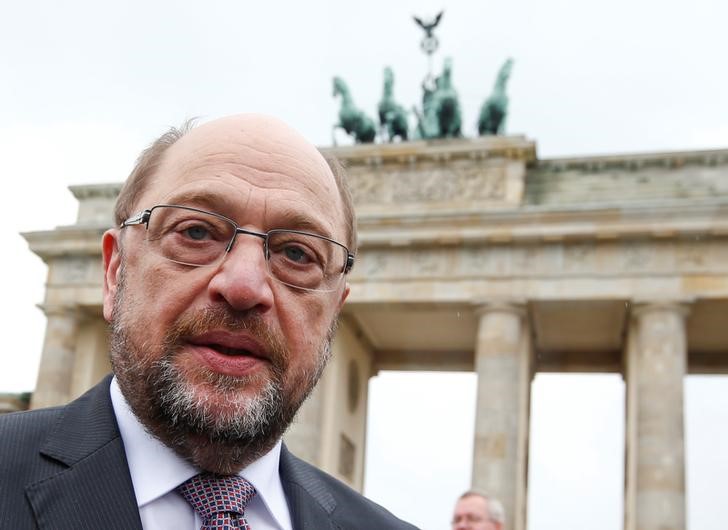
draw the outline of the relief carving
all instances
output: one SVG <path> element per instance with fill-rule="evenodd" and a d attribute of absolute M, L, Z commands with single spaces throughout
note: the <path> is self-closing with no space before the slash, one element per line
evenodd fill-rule
<path fill-rule="evenodd" d="M 506 192 L 507 182 L 505 168 L 501 167 L 487 169 L 481 168 L 463 168 L 461 177 L 462 187 L 462 194 L 466 197 L 471 197 L 475 199 L 501 200 L 506 197 Z M 487 171 L 490 177 L 486 178 L 484 174 Z"/>
<path fill-rule="evenodd" d="M 594 242 L 582 242 L 568 245 L 564 248 L 564 266 L 566 270 L 573 270 L 594 269 L 592 261 L 595 255 L 596 246 Z"/>
<path fill-rule="evenodd" d="M 352 171 L 348 177 L 354 201 L 357 205 L 387 203 L 393 201 L 397 203 L 444 202 L 455 201 L 503 201 L 506 197 L 506 176 L 504 167 L 454 167 L 444 166 L 440 167 L 412 169 L 399 167 L 391 170 L 366 172 Z"/>
<path fill-rule="evenodd" d="M 509 276 L 514 275 L 518 272 L 513 269 L 511 265 L 511 259 L 512 246 L 507 246 L 499 245 L 497 246 L 491 246 L 489 251 L 486 255 L 486 269 L 488 275 L 497 276 Z"/>
<path fill-rule="evenodd" d="M 415 276 L 422 277 L 439 275 L 448 270 L 447 264 L 448 260 L 448 253 L 439 249 L 425 250 L 413 251 L 409 259 L 410 269 L 410 273 Z"/>
<path fill-rule="evenodd" d="M 467 247 L 461 251 L 460 258 L 458 261 L 460 266 L 457 268 L 457 272 L 461 275 L 466 276 L 475 272 L 485 270 L 487 261 L 487 249 L 482 247 Z"/>
<path fill-rule="evenodd" d="M 348 181 L 352 195 L 355 204 L 359 205 L 379 202 L 383 202 L 382 189 L 383 185 L 380 178 L 377 178 L 377 174 L 371 173 L 364 173 L 352 171 L 349 174 Z"/>
<path fill-rule="evenodd" d="M 387 257 L 385 251 L 371 251 L 367 252 L 360 252 L 358 256 L 358 262 L 353 270 L 353 274 L 358 276 L 361 271 L 363 277 L 376 276 L 380 276 L 387 267 Z"/>
<path fill-rule="evenodd" d="M 680 268 L 686 268 L 700 270 L 705 268 L 707 255 L 706 246 L 701 240 L 693 240 L 691 241 L 684 241 L 679 245 L 677 253 L 677 263 Z"/>
<path fill-rule="evenodd" d="M 541 249 L 537 246 L 533 244 L 521 247 L 517 247 L 513 249 L 512 262 L 513 269 L 521 274 L 525 273 L 529 268 L 533 268 L 536 261 L 539 257 L 539 252 Z"/>
<path fill-rule="evenodd" d="M 650 262 L 651 256 L 654 251 L 654 246 L 642 241 L 630 241 L 622 244 L 623 248 L 621 253 L 623 257 L 622 264 L 620 270 L 628 272 L 642 269 L 646 269 Z"/>
<path fill-rule="evenodd" d="M 382 185 L 390 185 L 393 193 L 393 200 L 399 203 L 404 202 L 431 202 L 439 200 L 448 200 L 457 192 L 456 185 L 451 174 L 439 171 L 429 171 L 418 173 L 406 171 L 392 173 L 386 183 L 382 181 Z"/>

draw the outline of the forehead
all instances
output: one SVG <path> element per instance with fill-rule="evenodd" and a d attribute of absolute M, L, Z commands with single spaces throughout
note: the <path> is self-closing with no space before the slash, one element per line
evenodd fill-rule
<path fill-rule="evenodd" d="M 323 229 L 331 234 L 339 235 L 343 229 L 343 212 L 340 195 L 330 168 L 316 148 L 283 123 L 272 118 L 252 115 L 244 115 L 214 121 L 195 128 L 168 149 L 148 188 L 140 199 L 141 207 L 149 207 L 156 203 L 183 201 L 193 197 L 198 198 L 201 205 L 213 209 L 219 208 L 242 224 L 253 222 L 270 225 L 261 228 L 287 227 L 272 225 L 288 218 L 310 217 L 311 224 L 321 224 Z M 240 217 L 241 212 L 264 213 L 264 219 L 254 221 Z"/>
<path fill-rule="evenodd" d="M 479 514 L 486 518 L 488 517 L 487 501 L 478 495 L 470 495 L 457 501 L 456 513 L 472 513 Z"/>

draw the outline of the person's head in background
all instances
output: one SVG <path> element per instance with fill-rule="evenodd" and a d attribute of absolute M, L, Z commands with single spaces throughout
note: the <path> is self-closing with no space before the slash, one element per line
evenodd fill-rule
<path fill-rule="evenodd" d="M 460 496 L 456 502 L 451 525 L 453 530 L 504 530 L 504 510 L 500 501 L 486 494 L 475 491 L 467 491 Z"/>

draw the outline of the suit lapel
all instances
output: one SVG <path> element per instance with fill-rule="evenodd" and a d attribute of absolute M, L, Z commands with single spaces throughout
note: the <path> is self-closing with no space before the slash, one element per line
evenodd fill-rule
<path fill-rule="evenodd" d="M 338 529 L 339 527 L 332 522 L 332 514 L 337 505 L 325 484 L 309 469 L 308 465 L 298 459 L 290 453 L 284 445 L 281 450 L 280 465 L 280 476 L 289 507 L 294 530 L 315 530 Z"/>
<path fill-rule="evenodd" d="M 77 400 L 69 404 L 41 448 L 41 454 L 59 462 L 67 467 L 58 473 L 26 486 L 26 494 L 36 516 L 39 528 L 48 530 L 111 529 L 142 529 L 141 523 L 123 446 L 114 415 L 109 393 L 110 378 L 106 379 Z"/>

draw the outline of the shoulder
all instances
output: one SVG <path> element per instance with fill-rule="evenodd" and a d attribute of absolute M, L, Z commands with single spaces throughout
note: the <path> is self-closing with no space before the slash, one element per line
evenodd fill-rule
<path fill-rule="evenodd" d="M 5 442 L 3 450 L 0 454 L 1 460 L 8 460 L 18 453 L 26 454 L 38 450 L 38 444 L 44 440 L 50 429 L 55 425 L 62 413 L 63 407 L 52 408 L 21 412 L 17 412 L 0 415 L 0 438 Z"/>
<path fill-rule="evenodd" d="M 74 461 L 73 455 L 87 445 L 100 446 L 101 442 L 96 443 L 97 439 L 104 441 L 113 438 L 118 431 L 108 395 L 108 381 L 105 380 L 82 396 L 68 404 L 61 406 L 0 415 L 0 440 L 4 441 L 0 455 L 0 476 L 22 476 L 30 477 L 45 476 L 63 467 L 69 461 Z"/>
<path fill-rule="evenodd" d="M 24 489 L 26 485 L 58 472 L 61 468 L 58 464 L 44 457 L 41 453 L 41 448 L 51 431 L 59 420 L 62 408 L 54 408 L 0 415 L 0 440 L 2 440 L 2 448 L 0 455 L 0 512 L 12 520 L 12 515 L 24 509 L 26 503 Z"/>
<path fill-rule="evenodd" d="M 282 479 L 305 491 L 310 495 L 328 512 L 331 519 L 339 528 L 346 529 L 372 528 L 392 530 L 417 530 L 414 526 L 401 520 L 381 506 L 368 499 L 339 480 L 291 454 L 284 448 L 281 454 L 281 471 Z"/>
<path fill-rule="evenodd" d="M 356 528 L 365 520 L 367 528 L 413 530 L 415 527 L 400 519 L 384 508 L 370 500 L 337 479 L 313 467 L 314 472 L 318 472 L 321 478 L 329 487 L 338 504 L 336 513 L 339 517 L 341 529 Z"/>

